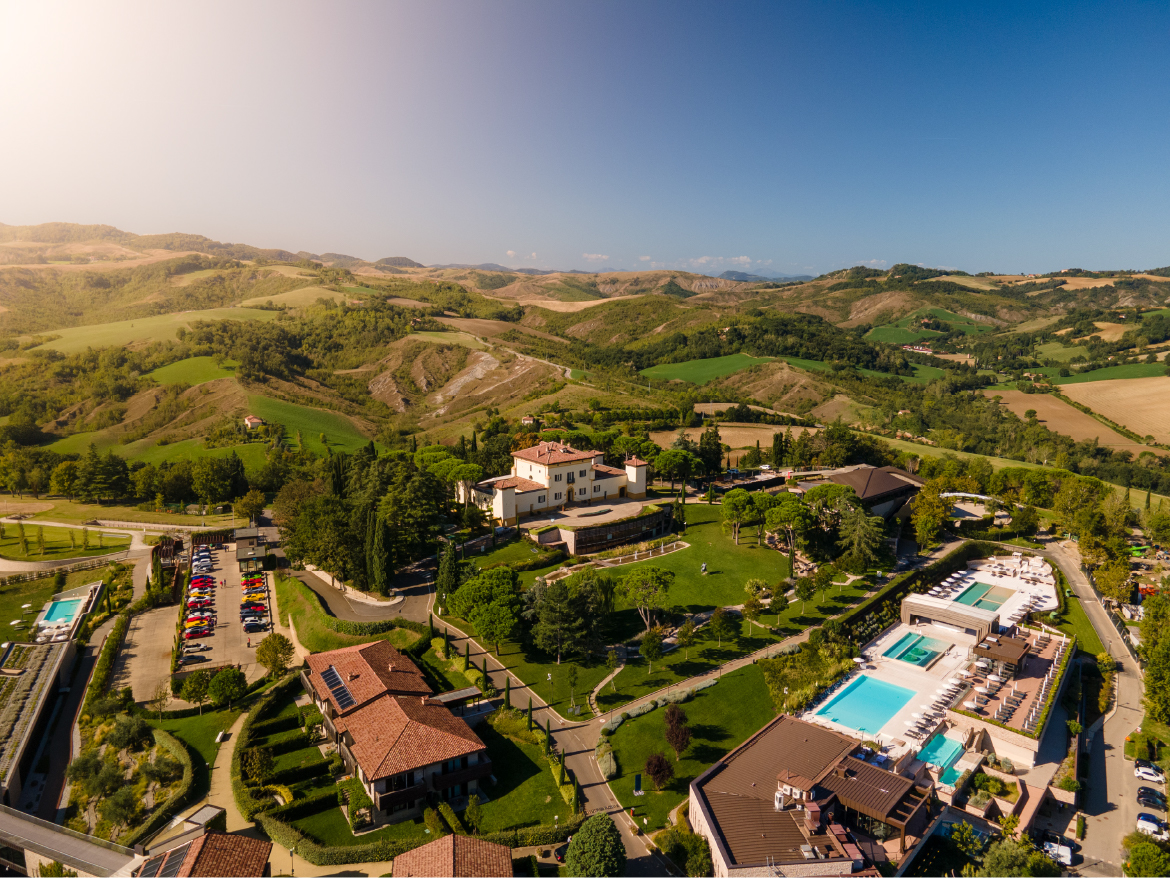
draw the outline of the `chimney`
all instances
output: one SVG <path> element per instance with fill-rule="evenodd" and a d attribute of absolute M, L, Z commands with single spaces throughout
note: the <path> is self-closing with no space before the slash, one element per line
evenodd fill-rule
<path fill-rule="evenodd" d="M 358 678 L 358 674 L 351 672 L 348 675 L 348 681 L 352 681 Z"/>
<path fill-rule="evenodd" d="M 388 666 L 388 670 L 392 673 L 394 670 L 394 666 L 391 662 Z"/>

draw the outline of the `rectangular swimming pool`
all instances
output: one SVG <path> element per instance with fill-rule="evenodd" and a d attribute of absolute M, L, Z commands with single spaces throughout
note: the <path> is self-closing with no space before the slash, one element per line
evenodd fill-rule
<path fill-rule="evenodd" d="M 78 607 L 81 603 L 81 599 L 69 599 L 71 600 L 53 601 L 44 617 L 44 622 L 71 622 L 77 614 Z"/>
<path fill-rule="evenodd" d="M 948 643 L 911 632 L 905 635 L 892 647 L 882 654 L 886 657 L 894 658 L 921 667 L 926 667 L 939 655 L 946 650 Z"/>
<path fill-rule="evenodd" d="M 956 602 L 986 610 L 996 611 L 1015 592 L 1011 589 L 980 583 L 976 583 L 966 590 L 957 598 Z"/>
<path fill-rule="evenodd" d="M 818 711 L 818 715 L 860 732 L 875 734 L 900 710 L 914 697 L 915 691 L 879 680 L 863 674 Z"/>
<path fill-rule="evenodd" d="M 918 758 L 927 763 L 942 769 L 949 769 L 964 751 L 962 745 L 957 741 L 940 734 L 936 734 L 927 743 L 918 754 Z"/>

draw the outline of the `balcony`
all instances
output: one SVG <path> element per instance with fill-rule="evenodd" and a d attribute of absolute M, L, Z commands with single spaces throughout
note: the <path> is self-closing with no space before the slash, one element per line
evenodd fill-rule
<path fill-rule="evenodd" d="M 491 776 L 493 769 L 493 764 L 486 756 L 481 754 L 481 761 L 477 764 L 445 774 L 438 772 L 432 772 L 432 787 L 436 792 L 459 784 L 465 784 L 470 781 L 483 779 Z"/>
<path fill-rule="evenodd" d="M 426 793 L 426 785 L 424 781 L 420 781 L 410 787 L 377 795 L 376 803 L 379 810 L 389 813 L 394 806 L 425 797 Z"/>

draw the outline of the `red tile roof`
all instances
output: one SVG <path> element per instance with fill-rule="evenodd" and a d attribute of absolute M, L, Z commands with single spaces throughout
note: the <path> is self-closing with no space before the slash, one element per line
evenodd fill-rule
<path fill-rule="evenodd" d="M 631 457 L 625 461 L 625 465 L 630 466 L 648 466 L 647 462 L 636 457 Z"/>
<path fill-rule="evenodd" d="M 208 832 L 192 842 L 178 871 L 178 878 L 213 878 L 217 876 L 239 876 L 243 878 L 259 878 L 264 874 L 272 849 L 272 842 L 246 836 L 216 832 Z"/>
<path fill-rule="evenodd" d="M 408 878 L 430 876 L 449 876 L 453 878 L 464 876 L 483 876 L 487 878 L 500 878 L 513 875 L 510 848 L 464 835 L 448 835 L 395 857 L 393 863 L 393 878 Z"/>
<path fill-rule="evenodd" d="M 463 719 L 452 714 L 448 708 L 428 699 L 419 697 L 388 697 L 378 699 L 336 720 L 337 730 L 349 732 L 353 742 L 350 749 L 366 777 L 371 781 L 487 749 Z"/>
<path fill-rule="evenodd" d="M 612 467 L 602 464 L 594 464 L 595 477 L 624 477 L 626 474 L 624 469 Z"/>
<path fill-rule="evenodd" d="M 310 669 L 309 679 L 320 699 L 330 701 L 339 714 L 344 712 L 325 684 L 321 676 L 328 667 L 333 666 L 353 697 L 356 704 L 348 706 L 350 711 L 380 696 L 388 694 L 419 695 L 430 695 L 432 690 L 415 664 L 385 640 L 309 655 L 307 661 Z"/>
<path fill-rule="evenodd" d="M 537 491 L 547 491 L 546 487 L 540 483 L 519 477 L 509 477 L 505 478 L 482 482 L 477 486 L 486 489 L 497 489 L 515 488 L 518 493 Z"/>
<path fill-rule="evenodd" d="M 590 460 L 603 452 L 595 451 L 578 451 L 567 445 L 557 442 L 547 441 L 532 447 L 512 452 L 514 458 L 541 464 L 559 464 L 577 461 Z"/>

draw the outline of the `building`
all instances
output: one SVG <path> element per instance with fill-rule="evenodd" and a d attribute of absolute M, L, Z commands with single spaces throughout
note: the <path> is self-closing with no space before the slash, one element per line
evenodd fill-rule
<path fill-rule="evenodd" d="M 783 714 L 691 782 L 688 816 L 695 830 L 709 841 L 715 876 L 776 874 L 812 876 L 845 876 L 866 868 L 859 839 L 888 839 L 903 852 L 916 843 L 928 824 L 929 789 L 862 758 L 868 754 L 857 739 Z"/>
<path fill-rule="evenodd" d="M 603 451 L 580 451 L 559 442 L 548 441 L 512 453 L 513 465 L 509 475 L 484 480 L 471 488 L 471 502 L 504 525 L 516 525 L 520 519 L 545 511 L 618 499 L 640 499 L 646 496 L 647 462 L 632 457 L 620 468 L 605 465 Z M 465 488 L 460 485 L 458 498 L 463 502 Z"/>
<path fill-rule="evenodd" d="M 233 540 L 238 548 L 243 547 L 254 547 L 260 544 L 260 533 L 258 527 L 247 527 L 243 528 L 236 528 L 233 533 Z"/>
<path fill-rule="evenodd" d="M 527 415 L 520 418 L 520 423 L 524 426 L 532 426 L 537 424 L 537 420 L 534 416 Z"/>
<path fill-rule="evenodd" d="M 248 415 L 243 418 L 244 425 L 247 430 L 253 430 L 263 425 L 264 421 L 259 417 L 252 415 Z"/>
<path fill-rule="evenodd" d="M 909 503 L 925 483 L 922 479 L 904 470 L 890 466 L 878 468 L 866 465 L 836 471 L 827 475 L 829 481 L 852 488 L 870 514 L 879 515 L 888 520 L 896 516 L 909 515 Z"/>
<path fill-rule="evenodd" d="M 483 743 L 466 722 L 436 698 L 416 665 L 386 641 L 377 642 L 310 655 L 301 680 L 323 715 L 327 738 L 336 744 L 348 770 L 361 780 L 374 804 L 374 822 L 393 822 L 419 816 L 426 804 L 444 800 L 460 808 L 482 780 L 492 775 L 492 763 Z"/>
<path fill-rule="evenodd" d="M 469 878 L 476 876 L 483 878 L 501 878 L 513 876 L 511 849 L 506 846 L 489 842 L 466 835 L 451 834 L 398 855 L 394 858 L 392 875 L 396 878 Z"/>
<path fill-rule="evenodd" d="M 268 556 L 268 550 L 265 545 L 257 546 L 238 546 L 236 550 L 236 557 L 240 573 L 244 574 L 257 572 L 266 569 L 266 563 Z"/>
<path fill-rule="evenodd" d="M 270 858 L 273 842 L 241 835 L 214 831 L 205 831 L 192 840 L 176 839 L 179 843 L 162 852 L 151 851 L 149 857 L 131 874 L 137 878 L 162 878 L 169 875 L 178 878 L 213 878 L 217 876 L 237 876 L 241 878 L 265 878 L 271 874 Z"/>

